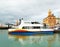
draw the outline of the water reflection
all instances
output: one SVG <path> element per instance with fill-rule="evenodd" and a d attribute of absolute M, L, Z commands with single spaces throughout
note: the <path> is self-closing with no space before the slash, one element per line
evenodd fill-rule
<path fill-rule="evenodd" d="M 60 41 L 60 34 L 57 34 L 58 41 Z"/>
<path fill-rule="evenodd" d="M 28 36 L 24 36 L 12 35 L 10 35 L 9 33 L 8 38 L 12 40 L 21 42 L 23 45 L 24 41 L 25 40 L 29 37 Z"/>
<path fill-rule="evenodd" d="M 31 44 L 35 43 L 36 44 L 40 44 L 45 41 L 47 41 L 50 46 L 50 42 L 51 44 L 53 42 L 55 37 L 52 37 L 52 35 L 40 35 L 28 36 L 24 36 L 12 35 L 9 34 L 9 39 L 13 40 L 12 39 L 15 41 L 18 41 L 22 44 Z"/>
<path fill-rule="evenodd" d="M 9 35 L 9 38 L 15 40 L 13 41 L 18 41 L 23 45 L 28 45 L 33 44 L 43 46 L 43 45 L 47 47 L 53 47 L 54 46 L 55 47 L 54 43 L 55 45 L 57 41 L 59 43 L 60 39 L 60 34 L 54 34 L 52 35 L 40 35 L 28 36 L 21 36 L 13 35 Z M 58 44 L 58 45 L 59 45 L 59 44 Z"/>
<path fill-rule="evenodd" d="M 49 35 L 47 42 L 48 40 L 48 47 L 52 47 L 52 44 L 55 42 L 56 38 L 57 35 L 55 33 L 51 38 Z"/>

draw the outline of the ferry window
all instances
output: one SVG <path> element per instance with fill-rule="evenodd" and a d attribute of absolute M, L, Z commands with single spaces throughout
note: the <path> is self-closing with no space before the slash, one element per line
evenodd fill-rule
<path fill-rule="evenodd" d="M 25 27 L 22 27 L 22 29 L 32 29 L 32 27 L 27 26 L 23 26 Z"/>
<path fill-rule="evenodd" d="M 21 28 L 23 29 L 40 29 L 40 26 L 25 26 L 23 27 Z"/>
<path fill-rule="evenodd" d="M 27 29 L 29 27 L 22 27 L 22 29 Z"/>
<path fill-rule="evenodd" d="M 41 27 L 37 26 L 34 26 L 33 29 L 39 29 Z"/>
<path fill-rule="evenodd" d="M 38 22 L 30 22 L 33 24 L 41 24 Z"/>

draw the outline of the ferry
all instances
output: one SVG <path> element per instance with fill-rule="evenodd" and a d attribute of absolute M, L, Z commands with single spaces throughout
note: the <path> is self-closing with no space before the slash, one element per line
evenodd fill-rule
<path fill-rule="evenodd" d="M 8 33 L 14 35 L 32 35 L 45 34 L 53 34 L 54 33 L 54 29 L 46 28 L 45 28 L 43 24 L 41 24 L 38 22 L 29 22 L 31 23 L 27 22 L 24 22 L 22 18 L 20 21 L 20 26 L 19 24 L 16 28 L 8 29 Z"/>

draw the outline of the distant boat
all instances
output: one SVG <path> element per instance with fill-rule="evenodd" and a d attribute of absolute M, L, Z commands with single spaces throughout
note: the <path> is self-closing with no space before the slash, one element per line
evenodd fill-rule
<path fill-rule="evenodd" d="M 17 28 L 13 29 L 8 29 L 9 33 L 8 31 L 9 34 L 18 35 L 30 35 L 43 34 L 53 34 L 54 30 L 55 29 L 43 28 L 44 27 L 43 24 L 40 24 L 36 22 L 34 24 L 34 21 L 32 25 L 32 23 L 28 23 L 27 25 L 27 23 L 25 24 L 23 20 L 22 18 L 21 23 Z"/>
<path fill-rule="evenodd" d="M 60 33 L 60 27 L 56 27 L 55 29 L 54 27 L 54 33 Z"/>

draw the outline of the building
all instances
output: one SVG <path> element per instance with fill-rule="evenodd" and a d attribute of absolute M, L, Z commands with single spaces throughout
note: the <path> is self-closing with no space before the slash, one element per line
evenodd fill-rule
<path fill-rule="evenodd" d="M 56 18 L 53 13 L 52 13 L 50 9 L 49 8 L 48 15 L 44 20 L 43 18 L 43 23 L 47 25 L 52 27 L 56 25 Z"/>

